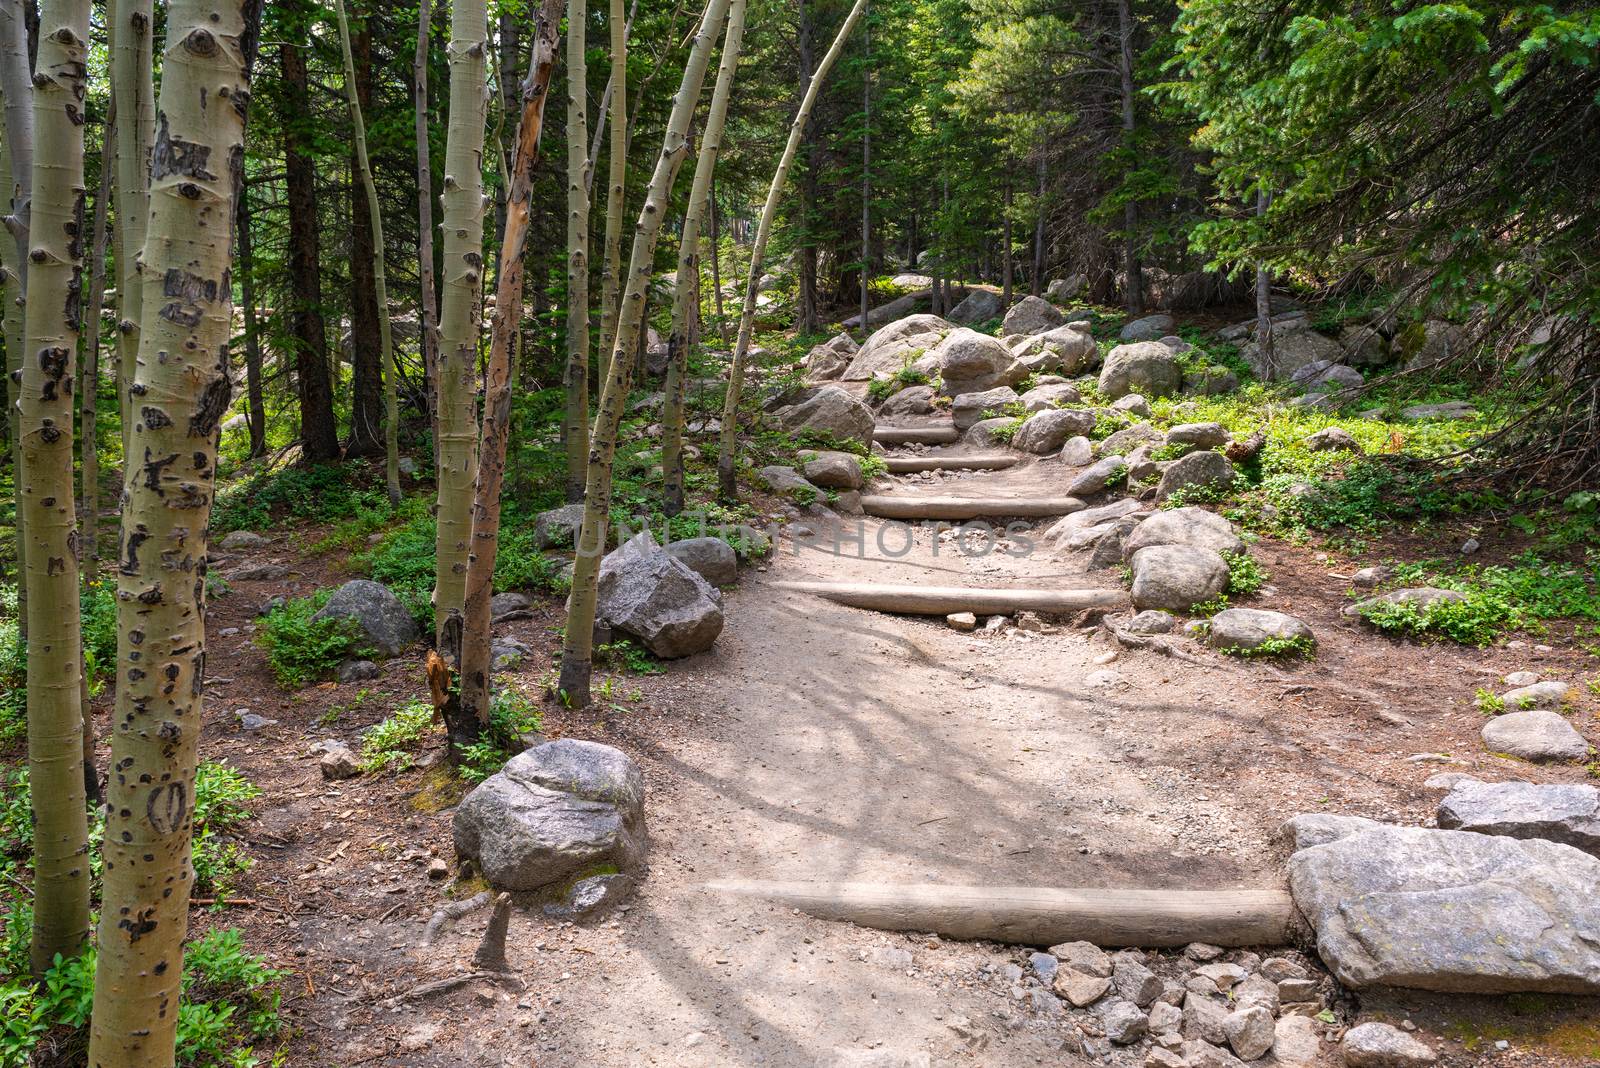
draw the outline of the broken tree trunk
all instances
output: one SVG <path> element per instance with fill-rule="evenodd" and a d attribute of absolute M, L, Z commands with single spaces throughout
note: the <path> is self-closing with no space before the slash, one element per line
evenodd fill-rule
<path fill-rule="evenodd" d="M 782 581 L 771 584 L 777 589 L 810 594 L 848 606 L 899 614 L 944 615 L 964 611 L 976 614 L 1009 614 L 1024 610 L 1063 615 L 1091 609 L 1118 609 L 1128 605 L 1127 595 L 1119 590 L 1085 589 L 1042 590 L 948 587 L 869 583 L 838 583 L 807 581 Z"/>
<path fill-rule="evenodd" d="M 881 930 L 932 931 L 946 937 L 1045 946 L 1082 940 L 1102 946 L 1171 947 L 1197 942 L 1227 947 L 1282 944 L 1289 941 L 1296 915 L 1290 895 L 1283 889 L 1192 891 L 1152 889 L 1027 887 L 1023 886 L 944 886 L 920 884 L 725 881 L 708 883 L 708 889 L 740 896 L 762 898 L 819 918 L 849 922 Z"/>

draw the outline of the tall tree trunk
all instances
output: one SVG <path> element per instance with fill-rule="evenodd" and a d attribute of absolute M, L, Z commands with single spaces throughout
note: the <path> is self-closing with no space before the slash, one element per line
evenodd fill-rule
<path fill-rule="evenodd" d="M 727 348 L 729 344 L 728 328 L 725 313 L 721 279 L 720 254 L 719 212 L 715 194 L 714 176 L 712 188 L 708 196 L 708 204 L 707 209 L 710 215 L 710 234 L 712 277 L 714 293 L 714 304 L 718 327 L 720 341 L 723 348 Z"/>
<path fill-rule="evenodd" d="M 33 95 L 35 145 L 26 332 L 19 408 L 24 528 L 27 536 L 28 650 L 27 676 L 28 750 L 35 838 L 35 889 L 32 964 L 35 976 L 42 976 L 58 953 L 69 958 L 81 951 L 89 925 L 89 884 L 86 800 L 82 767 L 83 737 L 78 542 L 73 486 L 73 384 L 80 329 L 84 183 L 83 101 L 86 93 L 90 5 L 88 0 L 46 0 L 40 11 L 42 32 Z"/>
<path fill-rule="evenodd" d="M 613 66 L 598 104 L 595 127 L 589 150 L 585 173 L 586 192 L 590 195 L 592 207 L 592 196 L 597 162 L 607 129 L 607 116 L 615 88 L 616 67 Z M 625 40 L 629 37 L 638 6 L 638 0 L 632 0 L 624 26 L 623 35 Z"/>
<path fill-rule="evenodd" d="M 612 469 L 618 429 L 629 389 L 656 245 L 665 217 L 674 177 L 688 150 L 687 131 L 704 79 L 716 33 L 726 17 L 730 0 L 709 0 L 688 58 L 635 231 L 625 292 L 620 303 L 619 326 L 592 433 L 582 526 L 579 535 L 558 686 L 562 694 L 577 708 L 589 705 L 593 630 L 596 609 L 598 568 L 604 551 L 612 490 Z"/>
<path fill-rule="evenodd" d="M 6 170 L 4 236 L 0 238 L 0 255 L 5 262 L 4 311 L 6 350 L 6 398 L 14 471 L 14 535 L 17 572 L 19 650 L 27 644 L 26 534 L 18 408 L 21 394 L 21 375 L 26 334 L 24 309 L 28 270 L 28 227 L 32 178 L 33 140 L 32 65 L 28 55 L 27 29 L 19 0 L 0 0 L 0 94 L 4 100 Z"/>
<path fill-rule="evenodd" d="M 1045 217 L 1045 162 L 1042 152 L 1037 166 L 1036 195 L 1031 274 L 1031 293 L 1035 296 L 1042 296 L 1044 291 L 1044 239 Z"/>
<path fill-rule="evenodd" d="M 567 77 L 567 139 L 568 143 L 566 360 L 564 370 L 565 411 L 562 430 L 566 461 L 566 499 L 572 503 L 582 499 L 588 452 L 589 405 L 588 365 L 589 361 L 589 195 L 587 180 L 590 159 L 586 149 L 587 130 L 587 75 L 586 56 L 587 0 L 568 0 Z"/>
<path fill-rule="evenodd" d="M 419 236 L 418 244 L 420 305 L 419 341 L 424 366 L 424 395 L 433 441 L 433 464 L 438 467 L 437 363 L 439 314 L 434 261 L 434 236 L 429 101 L 428 63 L 432 16 L 432 0 L 419 0 L 417 44 L 413 60 L 414 106 L 414 133 L 417 149 Z"/>
<path fill-rule="evenodd" d="M 81 410 L 80 479 L 81 494 L 79 508 L 82 523 L 80 558 L 84 582 L 92 581 L 97 575 L 99 567 L 98 537 L 99 489 L 97 435 L 100 335 L 106 276 L 107 213 L 114 153 L 114 131 L 116 123 L 116 104 L 114 96 L 109 105 L 102 136 L 101 171 L 94 209 L 86 320 L 87 336 L 83 339 L 85 355 L 79 401 Z M 89 710 L 85 704 L 85 746 L 89 747 Z"/>
<path fill-rule="evenodd" d="M 485 83 L 487 20 L 484 0 L 453 0 L 449 49 L 451 86 L 443 197 L 444 269 L 438 361 L 438 448 L 435 610 L 437 647 L 453 669 L 459 666 L 471 520 L 472 493 L 477 471 L 476 375 L 483 266 L 484 199 L 482 173 L 487 95 Z"/>
<path fill-rule="evenodd" d="M 138 259 L 148 219 L 151 154 L 155 131 L 155 107 L 153 77 L 153 0 L 109 0 L 107 17 L 111 39 L 111 89 L 120 109 L 116 129 L 116 226 L 118 243 L 123 252 L 117 265 L 118 335 L 118 391 L 124 453 L 127 457 L 132 423 L 136 420 L 129 388 L 133 382 L 142 322 L 142 289 Z"/>
<path fill-rule="evenodd" d="M 867 0 L 856 0 L 831 46 L 813 75 L 791 127 L 785 148 L 773 175 L 752 249 L 738 335 L 730 366 L 719 443 L 718 471 L 720 496 L 729 502 L 737 499 L 736 465 L 737 427 L 744 363 L 749 348 L 764 253 L 776 213 L 777 205 L 798 148 L 799 142 L 822 84 L 864 9 Z M 573 640 L 569 626 L 568 641 Z"/>
<path fill-rule="evenodd" d="M 391 326 L 388 306 L 385 265 L 385 245 L 380 204 L 368 154 L 361 95 L 370 96 L 370 31 L 365 27 L 359 37 L 365 62 L 357 69 L 343 0 L 334 0 L 344 63 L 347 96 L 351 113 L 354 148 L 354 161 L 360 180 L 367 217 L 366 229 L 371 247 L 370 267 L 365 273 L 370 275 L 372 304 L 376 309 L 379 344 L 375 362 L 383 399 L 383 445 L 386 458 L 386 487 L 391 506 L 398 507 L 401 502 L 398 465 L 397 430 L 397 402 Z M 356 396 L 362 395 L 359 384 Z"/>
<path fill-rule="evenodd" d="M 1255 297 L 1257 321 L 1256 339 L 1263 365 L 1267 368 L 1267 380 L 1275 380 L 1278 376 L 1270 297 L 1270 274 L 1264 262 L 1257 262 L 1255 274 Z M 1258 217 L 1264 217 L 1270 207 L 1271 194 L 1264 184 L 1258 190 L 1255 212 Z"/>
<path fill-rule="evenodd" d="M 349 271 L 351 401 L 349 434 L 344 455 L 375 458 L 383 452 L 383 369 L 381 351 L 380 302 L 377 295 L 377 276 L 382 247 L 377 241 L 365 167 L 362 162 L 365 133 L 355 116 L 369 105 L 371 96 L 370 37 L 363 22 L 350 40 L 342 33 L 339 38 L 341 53 L 349 52 L 352 60 L 345 65 L 344 92 L 353 123 L 349 157 L 352 179 L 349 189 L 351 248 Z"/>
<path fill-rule="evenodd" d="M 624 20 L 622 0 L 610 0 L 608 17 L 611 49 L 611 80 L 609 171 L 601 283 L 602 289 L 598 342 L 599 370 L 603 379 L 610 378 L 609 364 L 618 327 L 620 251 L 628 143 L 626 103 L 626 72 L 629 28 Z"/>
<path fill-rule="evenodd" d="M 312 117 L 306 59 L 302 50 L 309 38 L 311 15 L 307 0 L 289 0 L 293 39 L 280 43 L 280 58 L 287 112 L 284 117 L 285 175 L 289 229 L 288 263 L 291 293 L 290 333 L 296 354 L 303 459 L 308 462 L 326 461 L 339 455 L 321 292 L 319 233 L 311 129 Z"/>
<path fill-rule="evenodd" d="M 808 120 L 802 133 L 800 192 L 801 192 L 798 303 L 795 327 L 800 334 L 811 334 L 818 330 L 817 253 L 815 237 L 810 228 L 816 216 L 817 184 L 814 164 L 816 137 Z M 812 78 L 814 63 L 812 13 L 805 0 L 799 0 L 797 46 L 799 70 L 798 84 L 802 97 Z"/>
<path fill-rule="evenodd" d="M 228 167 L 203 167 L 205 160 L 240 160 L 244 149 L 244 108 L 204 105 L 210 95 L 248 100 L 247 58 L 259 29 L 260 0 L 170 0 L 159 107 L 161 132 L 153 158 L 150 216 L 142 258 L 148 306 L 164 309 L 146 323 L 134 391 L 145 402 L 132 430 L 135 456 L 148 458 L 125 478 L 119 555 L 118 686 L 104 858 L 104 892 L 88 1064 L 125 1068 L 171 1068 L 190 893 L 193 801 L 205 665 L 204 576 L 219 421 L 228 407 L 231 385 L 225 360 L 231 324 L 230 244 L 236 182 Z"/>
<path fill-rule="evenodd" d="M 1130 0 L 1117 0 L 1119 35 L 1119 65 L 1123 143 L 1125 148 L 1131 152 L 1136 129 L 1135 90 L 1133 67 L 1133 39 L 1134 29 Z M 1145 309 L 1141 259 L 1139 253 L 1139 215 L 1137 203 L 1130 199 L 1124 204 L 1125 256 L 1124 268 L 1126 275 L 1125 300 L 1129 314 L 1137 316 L 1142 315 Z"/>
<path fill-rule="evenodd" d="M 473 503 L 472 546 L 468 561 L 460 676 L 460 700 L 446 726 L 454 750 L 477 739 L 488 722 L 491 657 L 491 626 L 490 609 L 500 524 L 501 498 L 511 414 L 511 356 L 521 319 L 526 241 L 529 227 L 534 165 L 538 160 L 548 86 L 554 66 L 563 0 L 542 0 L 528 75 L 521 89 L 521 108 L 506 200 L 506 222 L 501 241 L 501 269 L 498 273 L 478 474 Z M 586 126 L 578 126 L 580 143 Z"/>
<path fill-rule="evenodd" d="M 741 47 L 747 0 L 731 0 L 716 83 L 705 123 L 681 235 L 669 345 L 669 362 L 664 391 L 662 454 L 664 509 L 669 516 L 681 513 L 685 503 L 682 443 L 689 350 L 696 336 L 699 316 L 699 243 L 701 220 L 720 152 L 729 103 Z"/>
<path fill-rule="evenodd" d="M 254 288 L 254 264 L 247 182 L 241 181 L 236 210 L 236 226 L 239 265 L 238 270 L 243 306 L 244 343 L 247 387 L 247 420 L 250 442 L 250 458 L 265 456 L 266 449 L 262 354 Z"/>
<path fill-rule="evenodd" d="M 1012 301 L 1014 280 L 1012 205 L 1013 197 L 1009 179 L 1004 189 L 1002 235 L 1002 264 L 1003 306 L 1009 307 Z"/>
<path fill-rule="evenodd" d="M 870 31 L 870 16 L 863 27 L 864 42 L 863 47 L 864 59 L 863 72 L 862 197 L 861 230 L 862 240 L 859 312 L 861 326 L 864 332 L 868 324 L 870 285 L 871 237 L 871 89 L 872 59 Z"/>

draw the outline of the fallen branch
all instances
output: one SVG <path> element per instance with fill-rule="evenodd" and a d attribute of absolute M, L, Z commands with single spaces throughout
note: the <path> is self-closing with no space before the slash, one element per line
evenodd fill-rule
<path fill-rule="evenodd" d="M 495 980 L 498 976 L 488 972 L 471 972 L 424 983 L 386 999 L 382 1004 L 393 1006 L 403 1002 L 453 990 L 479 980 Z"/>
<path fill-rule="evenodd" d="M 488 891 L 483 891 L 470 898 L 459 901 L 445 903 L 432 914 L 425 927 L 420 944 L 424 946 L 431 945 L 446 924 L 460 918 L 477 909 L 490 904 L 491 896 Z"/>
<path fill-rule="evenodd" d="M 1288 892 L 1282 889 L 1191 891 L 1153 889 L 1020 887 L 1016 886 L 945 886 L 909 884 L 724 881 L 706 884 L 712 891 L 765 899 L 823 919 L 844 921 L 882 930 L 935 932 L 946 937 L 1045 946 L 1080 940 L 1104 946 L 1173 947 L 1199 941 L 1220 946 L 1277 945 L 1289 942 L 1296 915 Z"/>
<path fill-rule="evenodd" d="M 1218 667 L 1215 661 L 1195 656 L 1177 647 L 1170 641 L 1162 637 L 1151 635 L 1137 635 L 1102 620 L 1101 627 L 1115 643 L 1126 648 L 1155 652 L 1195 665 L 1207 667 Z"/>
<path fill-rule="evenodd" d="M 1127 606 L 1126 595 L 1118 590 L 1079 589 L 1059 590 L 1032 590 L 925 586 L 866 583 L 844 583 L 788 581 L 773 583 L 776 588 L 815 595 L 834 602 L 860 608 L 902 614 L 944 615 L 964 611 L 980 614 L 1010 614 L 1024 610 L 1063 615 L 1094 608 L 1115 609 Z"/>

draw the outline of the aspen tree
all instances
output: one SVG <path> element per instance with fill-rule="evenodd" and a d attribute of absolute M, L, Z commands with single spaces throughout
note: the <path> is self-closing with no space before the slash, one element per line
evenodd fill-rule
<path fill-rule="evenodd" d="M 688 352 L 696 335 L 699 318 L 700 265 L 698 252 L 701 226 L 720 149 L 735 73 L 741 47 L 746 8 L 746 0 L 731 0 L 716 84 L 704 126 L 694 177 L 681 234 L 669 344 L 669 361 L 665 386 L 662 445 L 664 509 L 668 515 L 679 515 L 684 507 L 683 439 Z"/>
<path fill-rule="evenodd" d="M 864 10 L 867 0 L 856 0 L 828 51 L 812 75 L 801 104 L 791 125 L 786 146 L 773 175 L 752 248 L 739 330 L 730 366 L 719 443 L 718 469 L 719 495 L 728 502 L 737 499 L 736 473 L 737 421 L 745 358 L 749 347 L 765 250 L 776 215 L 777 205 L 820 88 Z"/>
<path fill-rule="evenodd" d="M 432 175 L 428 112 L 428 62 L 431 33 L 432 7 L 430 0 L 419 0 L 417 44 L 413 60 L 414 106 L 414 132 L 417 154 L 418 206 L 419 219 L 418 244 L 418 276 L 421 299 L 419 332 L 424 370 L 426 405 L 433 434 L 434 463 L 437 467 L 438 438 L 436 385 L 437 381 L 438 309 L 434 262 L 434 228 L 432 206 Z"/>
<path fill-rule="evenodd" d="M 607 89 L 610 94 L 610 138 L 605 238 L 602 266 L 602 292 L 598 341 L 600 374 L 603 380 L 610 374 L 608 367 L 617 330 L 621 281 L 619 277 L 626 169 L 629 139 L 627 126 L 626 79 L 629 27 L 624 18 L 622 0 L 610 0 L 608 17 L 611 51 L 611 75 Z"/>
<path fill-rule="evenodd" d="M 99 565 L 98 537 L 99 479 L 97 442 L 99 363 L 101 323 L 106 278 L 107 214 L 113 164 L 116 105 L 113 97 L 107 113 L 102 145 L 100 182 L 94 209 L 86 317 L 87 335 L 84 340 L 85 358 L 79 400 L 81 410 L 80 513 L 83 523 L 80 567 L 86 582 L 96 577 Z M 90 750 L 88 710 L 85 706 L 85 749 Z"/>
<path fill-rule="evenodd" d="M 542 0 L 528 75 L 521 89 L 521 113 L 515 137 L 493 317 L 481 445 L 473 508 L 472 546 L 468 564 L 461 663 L 460 701 L 446 725 L 454 747 L 475 740 L 488 721 L 491 653 L 490 605 L 500 522 L 500 496 L 503 483 L 511 407 L 511 356 L 521 317 L 525 269 L 524 254 L 530 224 L 533 171 L 538 158 L 549 81 L 554 67 L 562 0 Z"/>
<path fill-rule="evenodd" d="M 567 77 L 568 186 L 566 362 L 564 368 L 565 413 L 562 427 L 566 459 L 566 500 L 575 501 L 582 499 L 588 450 L 589 268 L 589 196 L 587 184 L 589 157 L 585 147 L 587 127 L 587 73 L 586 60 L 587 0 L 568 0 Z"/>
<path fill-rule="evenodd" d="M 249 97 L 247 55 L 259 30 L 260 0 L 171 0 L 152 163 L 149 218 L 142 253 L 143 304 L 152 310 L 142 329 L 132 391 L 136 412 L 124 486 L 118 556 L 118 688 L 113 718 L 96 983 L 88 1060 L 89 1068 L 172 1068 L 190 890 L 194 792 L 205 666 L 205 564 L 220 422 L 228 407 L 232 388 L 226 361 L 232 312 L 230 268 L 237 169 L 243 166 L 245 112 Z"/>
<path fill-rule="evenodd" d="M 124 455 L 128 454 L 129 437 L 134 420 L 129 387 L 133 380 L 142 320 L 142 287 L 140 283 L 138 257 L 143 245 L 149 210 L 149 183 L 155 120 L 153 73 L 153 0 L 108 0 L 107 18 L 111 38 L 110 77 L 112 93 L 120 112 L 116 126 L 116 228 L 120 255 L 117 263 L 118 341 L 118 391 Z"/>
<path fill-rule="evenodd" d="M 28 240 L 29 272 L 19 409 L 21 512 L 27 543 L 28 670 L 27 674 L 28 743 L 35 837 L 35 909 L 31 957 L 34 973 L 41 976 L 57 955 L 72 957 L 81 950 L 89 924 L 89 867 L 83 753 L 79 547 L 73 480 L 73 385 L 81 319 L 84 191 L 84 121 L 90 5 L 88 0 L 48 0 L 39 6 L 40 28 L 33 100 L 33 198 Z"/>
<path fill-rule="evenodd" d="M 26 295 L 28 266 L 26 254 L 33 152 L 32 74 L 21 0 L 0 0 L 0 94 L 3 98 L 5 171 L 4 202 L 4 233 L 0 235 L 0 257 L 4 263 L 7 423 L 12 439 L 12 456 L 21 458 L 18 411 L 25 332 L 23 304 Z M 19 647 L 25 643 L 27 631 L 26 592 L 26 542 L 21 478 L 14 478 L 14 537 L 18 576 Z"/>
<path fill-rule="evenodd" d="M 365 193 L 375 251 L 373 271 L 380 335 L 380 373 L 383 384 L 385 412 L 386 487 L 391 507 L 397 507 L 401 502 L 398 462 L 397 426 L 397 400 L 391 326 L 387 296 L 384 234 L 381 211 L 367 149 L 366 133 L 359 96 L 347 17 L 343 0 L 333 0 L 343 58 L 346 94 L 351 115 L 355 158 Z"/>
<path fill-rule="evenodd" d="M 487 20 L 484 0 L 453 0 L 448 51 L 451 82 L 443 197 L 443 288 L 437 368 L 438 448 L 436 566 L 434 599 L 437 647 L 450 666 L 458 667 L 471 525 L 471 506 L 477 466 L 476 370 L 483 268 L 483 228 L 487 205 L 482 176 L 488 89 L 486 81 Z"/>
<path fill-rule="evenodd" d="M 573 706 L 589 705 L 593 630 L 596 607 L 598 570 L 605 543 L 612 487 L 612 469 L 617 435 L 630 384 L 655 249 L 665 217 L 673 180 L 688 150 L 687 130 L 704 80 L 716 34 L 727 15 L 730 0 L 709 0 L 698 30 L 674 101 L 661 149 L 636 226 L 625 290 L 619 305 L 618 326 L 591 435 L 582 527 L 579 536 L 558 687 Z"/>

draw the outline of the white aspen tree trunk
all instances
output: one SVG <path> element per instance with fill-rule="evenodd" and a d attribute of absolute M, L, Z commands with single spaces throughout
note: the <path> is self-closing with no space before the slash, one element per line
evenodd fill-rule
<path fill-rule="evenodd" d="M 872 72 L 870 26 L 870 17 L 863 29 L 863 49 L 865 60 L 863 67 L 862 204 L 861 225 L 862 241 L 859 315 L 863 336 L 871 334 L 868 325 L 870 285 L 871 237 L 871 76 Z"/>
<path fill-rule="evenodd" d="M 36 976 L 49 968 L 55 955 L 74 957 L 83 947 L 89 923 L 89 867 L 83 755 L 82 669 L 79 591 L 79 545 L 73 481 L 73 386 L 80 329 L 84 201 L 84 120 L 90 8 L 89 0 L 47 0 L 40 6 L 40 29 L 33 102 L 33 201 L 28 242 L 29 273 L 19 408 L 23 521 L 27 539 L 28 651 L 27 682 L 28 748 L 35 835 L 35 907 L 31 961 Z"/>
<path fill-rule="evenodd" d="M 610 106 L 609 110 L 610 138 L 605 236 L 601 283 L 602 290 L 598 340 L 599 370 L 602 380 L 609 378 L 609 364 L 618 327 L 620 288 L 620 250 L 629 136 L 626 106 L 626 74 L 629 28 L 623 17 L 623 0 L 610 0 L 608 17 L 611 49 Z"/>
<path fill-rule="evenodd" d="M 391 507 L 398 507 L 401 502 L 398 461 L 397 427 L 398 411 L 391 326 L 387 295 L 385 263 L 385 244 L 381 210 L 368 154 L 364 120 L 360 104 L 347 17 L 343 0 L 334 0 L 334 4 L 344 66 L 345 88 L 351 117 L 355 156 L 367 204 L 375 252 L 373 275 L 380 336 L 380 373 L 384 391 L 385 418 L 386 488 Z"/>
<path fill-rule="evenodd" d="M 719 494 L 726 501 L 737 500 L 736 464 L 737 422 L 745 361 L 750 343 L 764 253 L 776 213 L 778 202 L 815 100 L 827 75 L 836 61 L 846 40 L 863 13 L 867 0 L 856 0 L 829 49 L 815 71 L 791 126 L 787 143 L 773 175 L 752 250 L 738 335 L 730 366 L 719 444 L 718 470 Z"/>
<path fill-rule="evenodd" d="M 1119 65 L 1122 127 L 1126 146 L 1130 148 L 1136 127 L 1135 90 L 1133 67 L 1133 39 L 1134 29 L 1130 0 L 1118 0 L 1117 7 L 1119 34 Z M 1126 304 L 1129 315 L 1139 316 L 1144 314 L 1145 308 L 1142 268 L 1138 242 L 1139 213 L 1137 204 L 1131 199 L 1124 205 Z"/>
<path fill-rule="evenodd" d="M 21 451 L 18 409 L 25 335 L 24 310 L 28 275 L 27 244 L 33 149 L 32 74 L 27 45 L 27 32 L 20 0 L 0 0 L 0 87 L 5 127 L 6 179 L 4 189 L 4 235 L 0 239 L 0 255 L 4 260 L 4 322 L 6 333 L 6 399 L 15 475 L 20 475 Z M 17 571 L 19 647 L 25 647 L 27 632 L 26 580 L 26 536 L 21 477 L 14 477 L 15 532 L 14 536 Z"/>
<path fill-rule="evenodd" d="M 459 667 L 473 488 L 477 472 L 476 370 L 484 263 L 483 232 L 487 205 L 482 176 L 488 89 L 486 81 L 487 16 L 484 0 L 453 0 L 449 49 L 451 84 L 443 196 L 443 283 L 438 360 L 438 455 L 435 611 L 437 647 L 450 666 Z"/>
<path fill-rule="evenodd" d="M 596 172 L 595 168 L 607 129 L 607 115 L 615 88 L 616 71 L 613 66 L 599 101 L 594 132 L 588 153 L 585 174 L 585 187 L 592 200 L 593 186 Z M 628 39 L 638 8 L 638 0 L 632 0 L 624 27 L 624 40 Z"/>
<path fill-rule="evenodd" d="M 108 0 L 107 20 L 111 37 L 111 85 L 113 97 L 119 102 L 119 120 L 116 125 L 116 218 L 118 245 L 123 252 L 117 264 L 118 338 L 118 390 L 124 452 L 127 457 L 134 415 L 128 389 L 134 379 L 142 317 L 142 294 L 138 258 L 142 249 L 149 212 L 149 182 L 155 126 L 155 106 L 153 76 L 153 0 Z"/>
<path fill-rule="evenodd" d="M 511 359 L 521 319 L 527 237 L 530 224 L 534 168 L 537 163 L 549 82 L 554 68 L 563 0 L 543 0 L 537 23 L 529 71 L 521 92 L 521 112 L 516 133 L 497 277 L 481 447 L 473 507 L 472 545 L 468 565 L 458 707 L 451 710 L 457 722 L 445 722 L 454 749 L 477 739 L 488 722 L 491 657 L 491 601 L 501 515 L 500 500 L 511 420 Z"/>
<path fill-rule="evenodd" d="M 118 561 L 118 689 L 113 724 L 97 969 L 88 1061 L 95 1068 L 172 1068 L 190 893 L 194 790 L 205 668 L 205 568 L 219 426 L 232 394 L 226 356 L 232 321 L 230 270 L 237 170 L 243 166 L 245 114 L 249 96 L 247 53 L 259 29 L 260 0 L 170 0 L 159 109 L 159 135 L 153 147 L 149 220 L 142 254 L 145 306 L 152 309 L 140 337 L 140 356 L 131 390 L 137 413 L 131 436 L 134 452 L 124 482 Z"/>
<path fill-rule="evenodd" d="M 107 214 L 114 160 L 114 134 L 116 122 L 116 104 L 114 96 L 110 103 L 103 132 L 100 180 L 94 207 L 84 347 L 85 356 L 79 400 L 81 410 L 80 465 L 81 567 L 84 581 L 89 582 L 97 576 L 99 565 L 98 536 L 99 480 L 97 436 L 100 335 L 106 276 Z M 92 753 L 89 710 L 86 704 L 84 712 L 86 754 Z"/>
<path fill-rule="evenodd" d="M 662 450 L 664 509 L 667 515 L 681 514 L 685 501 L 682 441 L 684 428 L 688 352 L 694 341 L 699 314 L 699 244 L 701 224 L 720 150 L 740 51 L 746 13 L 746 0 L 731 0 L 716 82 L 705 123 L 680 241 L 669 344 L 669 362 L 664 390 Z"/>
<path fill-rule="evenodd" d="M 674 102 L 660 152 L 636 226 L 625 290 L 619 305 L 618 328 L 591 436 L 583 521 L 579 536 L 558 687 L 574 707 L 586 707 L 591 701 L 590 684 L 598 570 L 604 550 L 612 489 L 612 469 L 618 429 L 628 395 L 656 245 L 666 214 L 673 180 L 688 150 L 687 132 L 700 93 L 717 32 L 726 17 L 730 0 L 709 0 L 694 40 Z"/>
<path fill-rule="evenodd" d="M 567 280 L 566 357 L 563 378 L 565 405 L 562 430 L 566 463 L 566 499 L 571 503 L 582 499 L 588 451 L 589 405 L 588 365 L 589 359 L 589 181 L 590 157 L 585 148 L 587 129 L 587 0 L 568 0 L 567 75 Z"/>
<path fill-rule="evenodd" d="M 420 305 L 420 344 L 424 369 L 424 394 L 433 440 L 433 465 L 438 466 L 437 374 L 438 326 L 439 314 L 434 263 L 434 229 L 432 204 L 431 152 L 428 117 L 428 64 L 432 14 L 431 0 L 419 0 L 417 45 L 413 60 L 414 94 L 414 127 L 417 155 L 419 234 L 418 242 Z"/>

